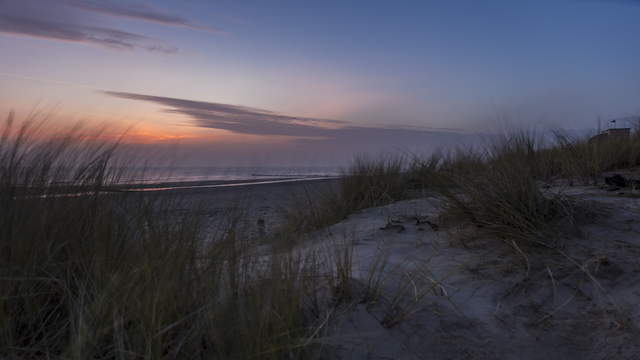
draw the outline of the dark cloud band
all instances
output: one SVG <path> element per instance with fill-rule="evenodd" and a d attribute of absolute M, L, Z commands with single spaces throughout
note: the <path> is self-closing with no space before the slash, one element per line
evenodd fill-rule
<path fill-rule="evenodd" d="M 424 139 L 424 135 L 442 135 L 455 133 L 444 131 L 383 127 L 354 126 L 341 121 L 292 116 L 250 107 L 156 96 L 121 92 L 105 92 L 105 94 L 118 98 L 156 103 L 168 107 L 168 112 L 186 115 L 191 118 L 194 126 L 205 128 L 221 129 L 241 134 L 314 138 L 325 141 L 341 139 L 347 141 L 378 141 L 391 138 L 401 144 L 403 140 L 410 139 L 415 140 L 420 138 Z"/>
<path fill-rule="evenodd" d="M 86 0 L 62 0 L 67 4 L 83 10 L 90 11 L 111 16 L 122 17 L 157 23 L 165 25 L 183 27 L 214 32 L 220 32 L 221 30 L 214 27 L 195 24 L 183 17 L 151 6 L 143 3 L 138 3 L 134 2 L 125 4 L 120 4 L 113 2 Z"/>
<path fill-rule="evenodd" d="M 123 49 L 128 50 L 138 48 L 164 53 L 173 53 L 177 52 L 177 48 L 160 45 L 152 43 L 151 40 L 144 36 L 132 33 L 114 29 L 90 26 L 78 25 L 70 23 L 53 22 L 42 19 L 0 14 L 0 33 L 53 40 L 92 44 L 115 49 Z"/>
<path fill-rule="evenodd" d="M 107 48 L 124 50 L 139 49 L 167 54 L 175 53 L 179 50 L 175 47 L 163 45 L 161 40 L 155 40 L 146 36 L 108 27 L 98 26 L 81 21 L 89 12 L 111 17 L 121 17 L 173 26 L 217 32 L 221 30 L 211 27 L 198 25 L 183 17 L 139 2 L 123 2 L 84 0 L 50 0 L 46 2 L 39 0 L 0 0 L 0 33 L 17 36 L 24 36 L 52 40 L 103 46 Z"/>

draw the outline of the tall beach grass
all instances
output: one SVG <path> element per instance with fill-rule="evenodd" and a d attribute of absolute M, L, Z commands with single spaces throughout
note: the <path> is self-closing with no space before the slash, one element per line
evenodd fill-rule
<path fill-rule="evenodd" d="M 287 216 L 296 229 L 315 230 L 340 221 L 352 213 L 365 208 L 378 206 L 413 197 L 434 196 L 443 199 L 444 211 L 458 218 L 464 218 L 476 225 L 481 232 L 487 232 L 510 243 L 514 241 L 553 247 L 559 244 L 560 239 L 578 231 L 578 223 L 589 215 L 585 208 L 572 198 L 559 194 L 553 194 L 543 189 L 558 181 L 570 185 L 586 185 L 601 184 L 603 172 L 640 166 L 640 136 L 636 131 L 628 138 L 598 141 L 589 141 L 589 137 L 571 138 L 557 131 L 551 136 L 542 136 L 531 131 L 513 131 L 490 139 L 485 145 L 437 152 L 427 157 L 392 156 L 384 158 L 357 157 L 345 170 L 337 185 L 300 199 Z"/>
<path fill-rule="evenodd" d="M 640 165 L 640 136 L 636 133 L 623 141 L 591 142 L 558 134 L 551 143 L 527 132 L 512 133 L 491 142 L 487 147 L 436 153 L 428 157 L 357 158 L 338 180 L 310 190 L 290 206 L 280 230 L 266 239 L 251 237 L 242 231 L 242 214 L 232 214 L 222 219 L 210 219 L 193 204 L 183 204 L 191 211 L 175 212 L 177 199 L 145 193 L 113 191 L 129 174 L 124 173 L 117 141 L 102 141 L 99 133 L 88 134 L 80 125 L 52 138 L 44 136 L 47 127 L 33 120 L 16 126 L 11 115 L 2 129 L 0 151 L 0 358 L 107 359 L 160 359 L 321 358 L 326 350 L 317 339 L 323 336 L 338 305 L 362 298 L 350 288 L 353 250 L 347 241 L 328 256 L 297 247 L 305 234 L 331 225 L 362 209 L 427 195 L 438 198 L 442 211 L 511 246 L 521 255 L 530 247 L 559 248 L 572 231 L 577 231 L 585 209 L 575 199 L 546 191 L 543 185 L 561 179 L 584 184 L 599 183 L 602 172 Z M 379 299 L 383 271 L 374 267 L 368 279 L 364 299 Z M 405 316 L 392 316 L 394 324 Z"/>
<path fill-rule="evenodd" d="M 197 211 L 178 213 L 172 210 L 177 206 L 161 197 L 139 193 L 109 192 L 110 187 L 123 179 L 115 152 L 117 144 L 86 136 L 81 126 L 67 131 L 63 137 L 43 141 L 45 128 L 33 121 L 17 126 L 11 118 L 4 125 L 0 147 L 0 358 L 105 359 L 167 359 L 306 358 L 317 357 L 320 352 L 315 338 L 322 336 L 333 297 L 331 286 L 337 277 L 335 266 L 328 266 L 323 258 L 312 253 L 291 251 L 274 253 L 241 233 L 238 218 L 228 218 L 211 233 L 210 220 Z"/>

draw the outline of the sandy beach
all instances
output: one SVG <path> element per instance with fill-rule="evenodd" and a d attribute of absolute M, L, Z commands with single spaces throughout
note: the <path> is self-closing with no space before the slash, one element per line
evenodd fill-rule
<path fill-rule="evenodd" d="M 264 220 L 266 232 L 273 230 L 281 220 L 281 210 L 286 207 L 296 198 L 305 197 L 312 199 L 320 193 L 336 186 L 339 180 L 335 178 L 309 179 L 276 179 L 268 181 L 261 180 L 231 181 L 211 181 L 160 183 L 145 189 L 144 196 L 165 198 L 175 205 L 174 210 L 177 214 L 196 209 L 206 213 L 210 218 L 220 219 L 234 211 L 242 209 L 245 226 L 251 227 L 257 224 L 258 220 Z"/>
<path fill-rule="evenodd" d="M 369 291 L 371 271 L 379 271 L 383 280 L 377 300 L 369 304 L 354 303 L 334 322 L 331 334 L 325 341 L 337 349 L 336 358 L 345 359 L 602 359 L 636 359 L 640 348 L 637 341 L 640 294 L 638 279 L 640 246 L 637 221 L 640 210 L 636 197 L 626 191 L 620 193 L 593 186 L 551 187 L 549 193 L 561 193 L 579 201 L 586 201 L 601 212 L 597 219 L 583 229 L 583 234 L 567 240 L 566 254 L 529 253 L 522 259 L 510 255 L 513 249 L 490 236 L 483 236 L 467 222 L 442 227 L 438 197 L 430 197 L 403 201 L 380 207 L 362 210 L 343 221 L 319 232 L 309 246 L 316 249 L 331 248 L 331 244 L 349 243 L 354 245 L 353 260 L 353 276 L 362 286 L 363 294 Z"/>

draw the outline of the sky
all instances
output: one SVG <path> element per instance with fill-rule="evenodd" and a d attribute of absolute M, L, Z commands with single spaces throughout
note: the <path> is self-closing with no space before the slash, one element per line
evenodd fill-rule
<path fill-rule="evenodd" d="M 595 129 L 598 121 L 640 114 L 640 0 L 553 0 L 349 1 L 79 0 L 0 0 L 0 117 L 14 109 L 19 119 L 38 112 L 63 128 L 79 121 L 103 125 L 108 133 L 127 131 L 126 143 L 141 149 L 177 153 L 184 163 L 202 165 L 269 164 L 342 164 L 355 154 L 400 151 L 416 153 L 464 144 L 477 134 L 491 132 L 506 124 L 523 128 L 581 130 Z"/>

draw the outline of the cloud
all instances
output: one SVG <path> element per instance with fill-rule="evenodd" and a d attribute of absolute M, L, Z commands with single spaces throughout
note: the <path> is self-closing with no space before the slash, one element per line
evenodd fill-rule
<path fill-rule="evenodd" d="M 424 128 L 418 128 L 359 126 L 342 121 L 293 116 L 256 108 L 243 106 L 122 92 L 103 92 L 107 95 L 123 99 L 153 103 L 166 107 L 165 111 L 189 116 L 192 126 L 226 130 L 236 133 L 263 136 L 290 136 L 290 141 L 260 142 L 255 140 L 243 142 L 208 141 L 181 142 L 181 147 L 167 149 L 168 144 L 147 144 L 136 148 L 155 154 L 169 154 L 180 157 L 184 164 L 214 164 L 218 166 L 243 164 L 249 166 L 269 164 L 297 164 L 302 165 L 317 164 L 346 165 L 352 156 L 362 154 L 380 154 L 401 152 L 407 154 L 425 154 L 458 146 L 466 147 L 477 141 L 477 134 Z M 168 155 L 158 155 L 153 159 L 166 159 Z"/>
<path fill-rule="evenodd" d="M 156 96 L 119 92 L 104 92 L 111 96 L 127 99 L 157 103 L 169 107 L 168 112 L 181 114 L 189 116 L 193 121 L 193 125 L 199 127 L 221 129 L 243 134 L 260 135 L 277 135 L 306 137 L 329 136 L 333 130 L 325 126 L 343 124 L 341 121 L 320 119 L 284 115 L 265 110 L 248 107 L 218 103 L 196 101 Z"/>
<path fill-rule="evenodd" d="M 177 48 L 164 46 L 157 44 L 151 43 L 149 38 L 141 35 L 114 29 L 100 27 L 79 25 L 68 23 L 52 22 L 41 19 L 0 14 L 0 33 L 63 41 L 100 45 L 107 48 L 128 50 L 139 48 L 168 54 L 177 52 Z"/>
<path fill-rule="evenodd" d="M 352 125 L 342 121 L 312 118 L 285 115 L 265 110 L 242 106 L 147 95 L 122 92 L 103 92 L 107 95 L 124 99 L 151 102 L 168 107 L 168 112 L 186 115 L 192 119 L 192 125 L 197 127 L 219 129 L 241 134 L 269 136 L 287 136 L 322 142 L 330 142 L 354 145 L 372 143 L 390 143 L 402 145 L 408 141 L 415 144 L 424 143 L 426 136 L 462 136 L 455 132 L 432 129 L 427 129 L 392 127 L 372 127 Z"/>
<path fill-rule="evenodd" d="M 176 47 L 164 45 L 162 41 L 146 36 L 99 24 L 104 17 L 126 17 L 146 21 L 151 21 L 167 25 L 202 29 L 210 31 L 218 30 L 193 24 L 186 19 L 154 8 L 150 6 L 135 3 L 126 5 L 112 2 L 101 2 L 89 0 L 52 0 L 48 1 L 36 0 L 0 0 L 0 33 L 16 36 L 25 36 L 58 41 L 66 41 L 84 44 L 97 45 L 111 49 L 129 50 L 140 49 L 167 54 L 171 54 L 179 51 Z M 102 15 L 97 17 L 91 13 Z"/>
<path fill-rule="evenodd" d="M 83 10 L 90 11 L 105 15 L 127 18 L 157 23 L 165 25 L 184 27 L 192 29 L 202 30 L 214 32 L 222 32 L 217 28 L 195 24 L 183 17 L 151 6 L 146 4 L 137 2 L 125 4 L 120 4 L 112 2 L 89 0 L 64 0 L 64 3 Z"/>

